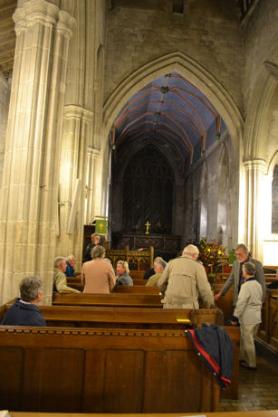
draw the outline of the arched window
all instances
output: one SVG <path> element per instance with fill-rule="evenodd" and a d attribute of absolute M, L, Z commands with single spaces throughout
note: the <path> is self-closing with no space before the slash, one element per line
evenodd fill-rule
<path fill-rule="evenodd" d="M 278 233 L 278 165 L 276 165 L 273 172 L 272 189 L 272 233 Z"/>
<path fill-rule="evenodd" d="M 173 189 L 174 178 L 172 170 L 163 154 L 158 151 L 155 147 L 147 146 L 142 150 L 135 154 L 129 163 L 124 174 L 123 201 L 123 221 L 125 230 L 135 232 L 144 232 L 145 228 L 145 224 L 148 220 L 151 224 L 151 231 L 158 233 L 171 233 L 172 223 Z"/>

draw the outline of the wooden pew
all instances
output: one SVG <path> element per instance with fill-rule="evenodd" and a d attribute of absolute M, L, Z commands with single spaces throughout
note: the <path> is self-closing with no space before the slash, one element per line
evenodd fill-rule
<path fill-rule="evenodd" d="M 278 417 L 278 410 L 257 410 L 255 411 L 242 411 L 226 412 L 222 411 L 216 412 L 210 412 L 206 413 L 206 417 L 271 417 Z M 41 413 L 39 417 L 85 417 L 84 414 L 80 414 L 58 413 L 53 414 L 49 413 Z M 10 412 L 11 417 L 38 417 L 37 413 L 27 412 Z M 109 414 L 102 413 L 97 415 L 95 414 L 86 414 L 86 417 L 119 417 L 118 414 L 109 413 Z M 180 417 L 181 414 L 173 414 L 165 416 L 165 414 L 161 413 L 162 414 L 156 413 L 155 417 Z M 131 417 L 150 417 L 150 414 L 137 414 L 133 413 Z M 193 413 L 185 413 L 184 411 L 183 416 L 191 417 Z"/>
<path fill-rule="evenodd" d="M 126 286 L 122 285 L 117 287 L 116 286 L 113 290 L 113 294 L 114 292 L 119 293 L 138 294 L 159 294 L 159 288 L 157 287 L 147 287 L 142 285 Z"/>
<path fill-rule="evenodd" d="M 274 353 L 278 354 L 278 290 L 272 289 L 274 290 L 267 290 L 265 302 L 263 306 L 262 315 L 262 321 L 256 340 Z"/>
<path fill-rule="evenodd" d="M 173 327 L 183 329 L 189 322 L 195 325 L 199 325 L 203 323 L 223 325 L 223 315 L 218 309 L 202 309 L 198 310 L 182 309 L 173 309 L 165 310 L 149 308 L 124 307 L 95 307 L 69 306 L 41 306 L 40 309 L 49 326 L 70 326 L 81 327 L 100 326 L 125 327 L 130 326 L 138 328 L 151 328 L 155 326 L 157 328 L 171 328 Z"/>
<path fill-rule="evenodd" d="M 72 305 L 111 306 L 120 306 L 124 307 L 128 306 L 141 307 L 162 308 L 161 297 L 159 294 L 139 294 L 117 293 L 113 293 L 107 294 L 64 294 L 54 293 L 53 298 L 53 305 Z"/>
<path fill-rule="evenodd" d="M 144 275 L 145 271 L 152 267 L 153 265 L 154 252 L 154 248 L 150 247 L 143 250 L 129 250 L 128 248 L 124 249 L 106 249 L 106 256 L 111 262 L 115 270 L 118 259 L 119 260 L 124 260 L 128 262 L 130 270 L 131 277 L 135 280 L 143 280 Z"/>
<path fill-rule="evenodd" d="M 0 326 L 0 403 L 3 408 L 18 410 L 38 411 L 139 413 L 174 412 L 190 412 L 211 411 L 217 407 L 220 391 L 213 377 L 195 353 L 190 340 L 185 337 L 184 331 L 179 328 L 167 329 L 102 328 L 66 328 L 56 327 L 40 328 Z M 237 328 L 226 328 L 234 342 L 235 359 L 238 359 L 238 347 L 239 333 Z"/>

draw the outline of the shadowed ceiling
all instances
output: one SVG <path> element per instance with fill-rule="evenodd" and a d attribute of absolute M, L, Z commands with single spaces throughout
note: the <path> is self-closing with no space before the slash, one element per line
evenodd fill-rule
<path fill-rule="evenodd" d="M 171 73 L 157 79 L 147 85 L 130 99 L 120 113 L 115 122 L 114 129 L 112 133 L 112 142 L 118 147 L 131 141 L 150 139 L 154 143 L 159 140 L 163 142 L 174 143 L 179 143 L 179 147 L 188 154 L 191 162 L 199 158 L 206 149 L 212 144 L 225 128 L 224 123 L 217 112 L 204 94 L 177 73 Z"/>

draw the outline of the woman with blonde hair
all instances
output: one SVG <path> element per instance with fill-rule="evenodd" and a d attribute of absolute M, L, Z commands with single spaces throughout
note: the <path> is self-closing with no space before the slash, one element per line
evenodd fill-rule
<path fill-rule="evenodd" d="M 127 262 L 123 260 L 118 260 L 116 267 L 116 286 L 124 285 L 127 286 L 133 286 L 133 281 L 129 274 L 130 271 L 129 268 L 128 262 Z"/>

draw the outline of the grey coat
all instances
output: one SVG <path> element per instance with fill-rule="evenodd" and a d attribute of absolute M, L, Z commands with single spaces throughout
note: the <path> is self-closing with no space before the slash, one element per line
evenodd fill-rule
<path fill-rule="evenodd" d="M 237 302 L 238 296 L 238 288 L 240 276 L 240 263 L 236 260 L 233 264 L 232 270 L 230 274 L 221 291 L 221 295 L 224 296 L 232 285 L 234 286 L 233 305 L 235 306 Z M 263 293 L 263 299 L 264 299 L 266 291 L 266 289 L 264 273 L 262 263 L 252 258 L 251 258 L 247 261 L 249 261 L 255 264 L 256 270 L 255 279 L 261 284 Z"/>

